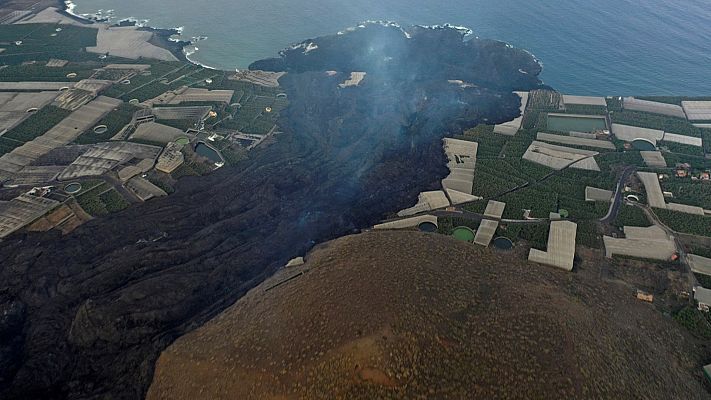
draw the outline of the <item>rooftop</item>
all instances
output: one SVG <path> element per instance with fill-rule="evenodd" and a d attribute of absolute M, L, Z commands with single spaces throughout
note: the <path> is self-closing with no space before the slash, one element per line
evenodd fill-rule
<path fill-rule="evenodd" d="M 573 270 L 573 265 L 575 253 L 575 242 L 577 230 L 577 224 L 569 221 L 553 221 L 550 225 L 550 229 L 547 247 L 547 251 L 543 251 L 536 249 L 531 249 L 529 255 L 529 261 L 556 267 L 569 271 Z"/>

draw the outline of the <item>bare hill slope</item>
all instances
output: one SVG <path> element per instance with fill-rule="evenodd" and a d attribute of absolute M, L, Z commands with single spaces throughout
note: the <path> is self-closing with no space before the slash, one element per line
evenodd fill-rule
<path fill-rule="evenodd" d="M 572 274 L 529 264 L 441 236 L 410 232 L 382 232 L 348 236 L 317 248 L 302 267 L 284 270 L 257 287 L 215 319 L 178 340 L 160 355 L 148 399 L 371 399 L 378 398 L 427 399 L 566 398 L 644 398 L 648 399 L 709 398 L 697 371 L 701 359 L 686 333 L 648 304 L 636 301 L 629 286 L 605 281 L 585 270 Z M 273 285 L 299 275 L 277 287 Z"/>

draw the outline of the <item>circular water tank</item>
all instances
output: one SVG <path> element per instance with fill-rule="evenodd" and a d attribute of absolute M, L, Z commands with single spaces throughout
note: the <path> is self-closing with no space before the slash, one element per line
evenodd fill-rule
<path fill-rule="evenodd" d="M 418 229 L 423 232 L 429 232 L 427 233 L 437 232 L 438 228 L 436 224 L 435 223 L 426 221 L 427 222 L 423 222 L 418 225 Z"/>
<path fill-rule="evenodd" d="M 82 188 L 81 184 L 78 182 L 73 182 L 68 184 L 64 187 L 64 191 L 69 194 L 74 194 L 80 192 Z"/>
<path fill-rule="evenodd" d="M 498 237 L 493 240 L 492 243 L 495 248 L 501 250 L 503 250 L 507 251 L 512 249 L 513 247 L 513 242 L 509 239 L 505 237 L 501 236 L 503 237 Z"/>

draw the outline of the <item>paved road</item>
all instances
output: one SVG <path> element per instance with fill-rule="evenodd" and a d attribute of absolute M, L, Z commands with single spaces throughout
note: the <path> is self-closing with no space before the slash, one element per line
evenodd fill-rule
<path fill-rule="evenodd" d="M 607 214 L 600 220 L 603 223 L 609 223 L 613 221 L 617 216 L 619 212 L 620 207 L 622 203 L 622 198 L 623 188 L 625 183 L 634 172 L 636 172 L 636 167 L 632 166 L 629 166 L 624 169 L 622 174 L 619 180 L 609 209 Z"/>

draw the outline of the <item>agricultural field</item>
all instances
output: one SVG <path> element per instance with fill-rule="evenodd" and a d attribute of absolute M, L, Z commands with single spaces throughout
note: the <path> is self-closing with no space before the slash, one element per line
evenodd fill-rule
<path fill-rule="evenodd" d="M 605 115 L 607 112 L 607 108 L 602 106 L 586 105 L 570 104 L 566 104 L 564 112 L 568 114 L 596 115 Z"/>
<path fill-rule="evenodd" d="M 51 58 L 65 59 L 72 61 L 86 61 L 97 60 L 99 55 L 85 52 L 85 47 L 96 46 L 97 29 L 64 25 L 60 28 L 54 24 L 19 24 L 15 25 L 0 25 L 0 43 L 5 50 L 0 55 L 0 64 L 16 65 L 26 61 L 45 61 Z"/>
<path fill-rule="evenodd" d="M 88 62 L 70 63 L 63 67 L 54 67 L 50 68 L 45 66 L 46 62 L 38 62 L 38 63 L 27 65 L 10 65 L 4 68 L 0 77 L 0 81 L 10 82 L 33 81 L 72 82 L 74 82 L 91 77 L 97 67 L 98 69 L 103 65 L 95 62 Z M 69 73 L 75 73 L 78 75 L 74 78 L 66 78 Z M 0 53 L 0 59 L 1 61 L 4 53 Z"/>
<path fill-rule="evenodd" d="M 205 88 L 209 86 L 204 82 L 208 78 L 213 78 L 222 72 L 220 72 L 196 66 L 189 65 L 164 75 L 158 77 L 154 74 L 147 78 L 152 78 L 146 83 L 140 83 L 135 87 L 128 90 L 124 86 L 120 89 L 125 91 L 121 95 L 117 96 L 125 101 L 128 101 L 135 98 L 142 102 L 158 96 L 170 90 L 174 90 L 184 86 L 200 88 Z M 133 78 L 130 86 L 134 86 Z"/>
<path fill-rule="evenodd" d="M 598 249 L 601 245 L 597 221 L 607 213 L 610 203 L 585 202 L 585 186 L 614 190 L 620 173 L 626 166 L 634 166 L 641 170 L 649 170 L 638 151 L 624 151 L 623 141 L 616 141 L 617 151 L 604 151 L 592 149 L 601 153 L 595 157 L 601 171 L 597 172 L 567 169 L 560 172 L 520 159 L 538 132 L 546 128 L 546 116 L 549 112 L 604 115 L 609 108 L 613 121 L 643 127 L 653 128 L 696 137 L 704 136 L 711 137 L 711 130 L 698 129 L 684 119 L 633 111 L 622 111 L 621 98 L 606 98 L 607 107 L 568 105 L 565 111 L 560 110 L 561 100 L 556 93 L 538 90 L 531 95 L 523 127 L 514 137 L 495 135 L 491 126 L 481 125 L 467 131 L 457 138 L 479 142 L 473 194 L 484 197 L 484 201 L 471 203 L 464 206 L 468 211 L 481 213 L 488 199 L 494 199 L 508 203 L 503 218 L 519 219 L 523 217 L 524 210 L 530 210 L 529 217 L 546 218 L 552 212 L 567 210 L 569 218 L 579 224 L 578 243 Z M 664 190 L 673 191 L 677 202 L 711 209 L 711 186 L 701 182 L 666 180 Z M 660 146 L 670 168 L 679 163 L 688 162 L 697 170 L 711 168 L 711 161 L 704 158 L 704 151 L 697 147 L 663 141 Z M 673 229 L 684 232 L 711 236 L 711 217 L 689 219 L 688 215 L 659 209 L 660 216 Z M 636 226 L 651 226 L 642 210 L 632 206 L 623 206 L 613 225 L 619 227 L 627 225 Z M 517 227 L 511 226 L 505 236 L 515 239 L 519 236 Z M 579 146 L 568 147 L 586 149 Z"/>
<path fill-rule="evenodd" d="M 90 144 L 108 141 L 122 129 L 131 122 L 134 113 L 138 108 L 127 103 L 122 103 L 118 108 L 118 109 L 111 112 L 95 125 L 106 125 L 107 131 L 103 133 L 97 133 L 92 130 L 89 130 L 78 137 L 74 142 L 78 144 Z"/>
<path fill-rule="evenodd" d="M 524 210 L 531 210 L 530 217 L 535 218 L 548 218 L 549 214 L 557 211 L 557 202 L 558 198 L 557 194 L 536 188 L 527 188 L 522 190 L 510 193 L 497 198 L 497 201 L 501 201 L 506 203 L 506 207 L 504 211 L 503 218 L 518 219 L 522 219 L 524 214 Z"/>
<path fill-rule="evenodd" d="M 689 178 L 674 178 L 661 181 L 662 190 L 674 193 L 674 202 L 701 207 L 707 209 L 711 209 L 711 182 L 705 181 L 693 181 Z"/>
<path fill-rule="evenodd" d="M 105 91 L 104 94 L 111 97 L 121 98 L 128 92 L 136 90 L 142 86 L 161 79 L 161 77 L 175 70 L 181 70 L 186 67 L 183 64 L 176 62 L 149 62 L 151 66 L 149 70 L 149 74 L 139 74 L 131 78 L 129 85 L 121 84 L 115 85 Z M 131 96 L 127 96 L 128 99 Z"/>
<path fill-rule="evenodd" d="M 670 104 L 681 105 L 683 101 L 688 100 L 707 101 L 711 101 L 711 97 L 694 97 L 672 96 L 639 96 L 635 98 L 642 100 L 646 100 L 653 101 Z"/>
<path fill-rule="evenodd" d="M 596 249 L 601 249 L 604 245 L 598 227 L 598 223 L 594 220 L 588 220 L 584 221 L 578 221 L 577 223 L 576 244 Z"/>
<path fill-rule="evenodd" d="M 213 81 L 212 87 L 217 88 L 234 90 L 233 103 L 239 104 L 230 119 L 223 120 L 217 127 L 229 129 L 251 134 L 264 134 L 269 132 L 276 124 L 279 113 L 288 106 L 288 100 L 276 97 L 280 92 L 280 88 L 269 88 L 244 82 L 228 80 L 224 75 L 221 80 Z"/>
<path fill-rule="evenodd" d="M 648 227 L 652 225 L 643 210 L 638 207 L 630 205 L 623 205 L 620 209 L 619 213 L 616 219 L 613 221 L 613 225 L 620 228 L 624 226 L 629 226 Z"/>
<path fill-rule="evenodd" d="M 665 152 L 665 156 L 670 152 L 685 155 L 690 155 L 699 157 L 703 157 L 705 153 L 703 148 L 695 146 L 666 141 L 661 141 L 659 144 L 660 149 L 661 149 Z"/>
<path fill-rule="evenodd" d="M 118 84 L 106 91 L 105 95 L 128 101 L 135 98 L 141 102 L 158 96 L 170 90 L 174 90 L 182 86 L 199 87 L 206 87 L 205 79 L 213 77 L 221 72 L 216 71 L 190 64 L 184 64 L 177 62 L 151 62 L 150 75 L 138 74 L 130 79 L 130 84 Z"/>
<path fill-rule="evenodd" d="M 89 214 L 93 216 L 99 216 L 119 211 L 124 209 L 130 205 L 112 186 L 102 180 L 97 184 L 91 185 L 87 182 L 83 183 L 88 187 L 75 196 L 77 203 Z"/>
<path fill-rule="evenodd" d="M 707 216 L 699 216 L 663 209 L 655 209 L 654 211 L 661 221 L 670 228 L 678 232 L 701 236 L 711 237 L 711 217 Z"/>
<path fill-rule="evenodd" d="M 617 112 L 622 111 L 622 98 L 620 97 L 608 97 L 607 99 L 606 97 L 607 108 L 609 112 Z"/>
<path fill-rule="evenodd" d="M 562 111 L 562 95 L 558 92 L 550 90 L 534 90 L 529 93 L 529 99 L 527 108 L 530 110 L 538 110 L 543 111 L 558 112 Z"/>
<path fill-rule="evenodd" d="M 682 163 L 686 163 L 690 164 L 693 169 L 707 169 L 711 168 L 711 160 L 706 158 L 702 156 L 695 155 L 691 155 L 676 153 L 664 153 L 663 155 L 668 165 L 673 167 L 677 164 Z"/>
<path fill-rule="evenodd" d="M 519 228 L 518 238 L 527 241 L 532 247 L 539 248 L 546 248 L 547 244 L 548 237 L 549 231 L 549 224 L 538 224 L 534 225 L 514 225 Z"/>
<path fill-rule="evenodd" d="M 48 105 L 39 110 L 24 121 L 0 137 L 0 155 L 11 151 L 15 148 L 42 135 L 58 123 L 68 116 L 71 112 L 54 106 Z"/>
<path fill-rule="evenodd" d="M 467 227 L 475 231 L 479 228 L 479 223 L 474 221 L 462 218 L 450 217 L 438 218 L 438 233 L 446 235 L 451 235 L 454 228 L 462 226 Z"/>
<path fill-rule="evenodd" d="M 695 273 L 694 275 L 701 286 L 708 289 L 711 289 L 711 277 L 706 275 Z"/>
<path fill-rule="evenodd" d="M 687 136 L 698 137 L 702 136 L 701 129 L 696 127 L 685 119 L 677 118 L 642 112 L 625 110 L 623 111 L 616 111 L 610 113 L 612 121 L 616 123 L 646 128 L 656 129 Z"/>
<path fill-rule="evenodd" d="M 711 339 L 711 313 L 704 312 L 700 311 L 695 308 L 690 306 L 686 306 L 673 315 L 673 319 L 683 326 L 694 335 L 703 339 Z"/>

